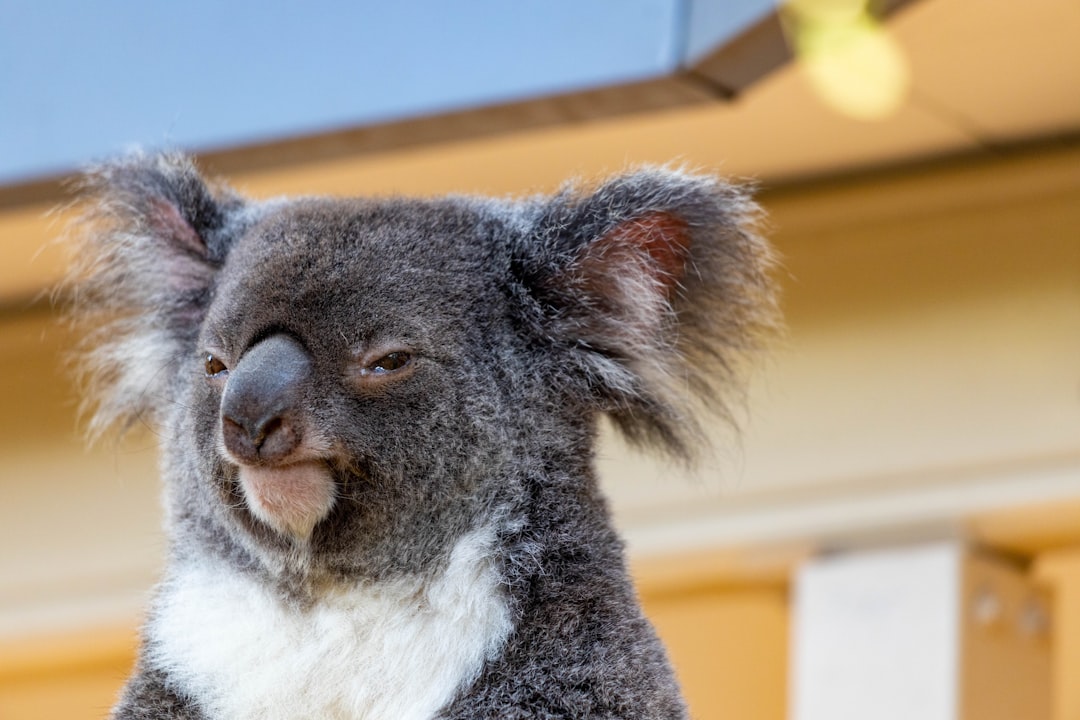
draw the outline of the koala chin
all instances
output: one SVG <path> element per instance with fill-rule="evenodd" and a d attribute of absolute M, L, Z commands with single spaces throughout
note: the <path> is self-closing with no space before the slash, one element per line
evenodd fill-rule
<path fill-rule="evenodd" d="M 139 155 L 98 167 L 84 178 L 85 214 L 75 223 L 72 316 L 88 330 L 80 355 L 94 411 L 92 433 L 148 419 L 158 429 L 169 536 L 168 562 L 147 614 L 138 663 L 113 712 L 113 718 L 450 720 L 572 718 L 663 720 L 688 717 L 665 652 L 642 614 L 593 468 L 597 425 L 602 414 L 633 444 L 690 463 L 702 448 L 701 416 L 729 417 L 724 399 L 739 392 L 739 372 L 776 323 L 771 251 L 755 231 L 760 215 L 747 190 L 712 177 L 652 166 L 631 170 L 593 186 L 568 185 L 556 194 L 519 199 L 293 198 L 253 201 L 201 176 L 189 159 L 177 154 Z"/>

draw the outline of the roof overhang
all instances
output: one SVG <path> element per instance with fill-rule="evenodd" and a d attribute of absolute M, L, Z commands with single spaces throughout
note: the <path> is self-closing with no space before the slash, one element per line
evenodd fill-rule
<path fill-rule="evenodd" d="M 590 0 L 561 0 L 539 4 L 413 2 L 306 8 L 304 14 L 255 16 L 240 6 L 193 0 L 180 17 L 159 3 L 133 5 L 116 0 L 87 6 L 70 4 L 64 22 L 56 22 L 54 8 L 26 5 L 21 20 L 0 26 L 0 45 L 18 61 L 6 64 L 19 70 L 0 85 L 5 107 L 21 109 L 0 115 L 0 206 L 57 196 L 56 179 L 88 163 L 131 147 L 173 146 L 198 153 L 209 168 L 223 172 L 377 152 L 695 104 L 727 102 L 792 58 L 781 11 L 772 0 Z M 872 10 L 879 18 L 890 14 L 911 0 L 882 0 Z M 78 62 L 58 68 L 65 57 Z"/>

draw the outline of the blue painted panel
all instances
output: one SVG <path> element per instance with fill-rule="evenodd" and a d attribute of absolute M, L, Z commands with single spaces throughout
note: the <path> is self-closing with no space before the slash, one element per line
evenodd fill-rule
<path fill-rule="evenodd" d="M 67 170 L 135 144 L 152 147 L 165 144 L 204 150 L 367 124 L 635 80 L 668 73 L 679 66 L 689 38 L 694 48 L 715 38 L 725 9 L 767 0 L 709 0 L 714 9 L 703 14 L 697 0 L 398 0 L 286 3 L 246 0 L 125 0 L 0 0 L 0 184 Z M 700 30 L 685 27 L 689 16 Z"/>
<path fill-rule="evenodd" d="M 671 29 L 675 23 L 675 0 L 517 0 L 333 2 L 310 1 L 292 6 L 261 2 L 106 0 L 47 3 L 34 0 L 2 0 L 0 14 L 0 181 L 65 169 L 134 143 L 205 148 L 338 128 L 621 81 L 665 72 L 676 61 Z"/>

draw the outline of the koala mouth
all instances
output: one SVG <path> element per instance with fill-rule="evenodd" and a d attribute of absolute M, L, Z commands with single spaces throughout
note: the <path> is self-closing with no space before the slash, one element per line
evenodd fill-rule
<path fill-rule="evenodd" d="M 239 465 L 238 477 L 247 505 L 255 517 L 272 528 L 300 540 L 308 540 L 316 524 L 330 513 L 336 499 L 335 482 L 330 471 L 322 461 L 302 461 L 293 464 L 270 466 Z"/>

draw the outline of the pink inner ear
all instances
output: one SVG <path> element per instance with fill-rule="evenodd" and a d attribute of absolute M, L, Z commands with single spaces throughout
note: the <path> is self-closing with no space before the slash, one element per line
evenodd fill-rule
<path fill-rule="evenodd" d="M 205 257 L 207 248 L 204 241 L 173 204 L 161 199 L 155 199 L 150 202 L 148 218 L 152 230 L 155 236 L 159 237 L 201 257 Z"/>
<path fill-rule="evenodd" d="M 620 224 L 599 241 L 617 248 L 636 248 L 645 252 L 652 261 L 654 279 L 670 291 L 684 276 L 691 239 L 687 222 L 672 213 L 655 212 L 648 215 Z"/>

